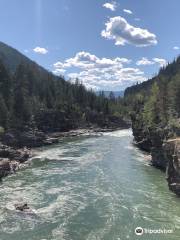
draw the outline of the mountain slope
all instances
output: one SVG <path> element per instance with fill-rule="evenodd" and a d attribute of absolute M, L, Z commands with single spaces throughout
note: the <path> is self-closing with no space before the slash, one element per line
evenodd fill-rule
<path fill-rule="evenodd" d="M 2 42 L 0 42 L 0 60 L 3 65 L 4 65 L 11 76 L 14 75 L 19 65 L 30 66 L 35 70 L 36 68 L 36 74 L 43 76 L 43 75 L 46 76 L 48 71 L 38 64 L 30 59 L 20 52 L 14 48 Z"/>
<path fill-rule="evenodd" d="M 63 131 L 85 126 L 95 125 L 101 127 L 120 127 L 126 125 L 122 119 L 121 108 L 118 101 L 111 101 L 101 94 L 98 97 L 92 90 L 88 91 L 82 84 L 77 81 L 73 84 L 60 77 L 55 76 L 26 57 L 16 50 L 2 43 L 0 45 L 0 126 L 7 130 L 8 129 L 17 129 L 21 131 L 25 131 L 29 129 L 36 129 L 49 132 L 50 131 Z"/>
<path fill-rule="evenodd" d="M 131 103 L 131 114 L 133 134 L 137 145 L 142 149 L 151 153 L 152 159 L 152 165 L 161 169 L 166 170 L 169 188 L 178 195 L 180 195 L 180 143 L 179 139 L 180 135 L 180 56 L 175 61 L 160 71 L 158 75 L 149 81 L 127 89 L 125 93 L 125 98 L 128 103 Z"/>
<path fill-rule="evenodd" d="M 127 97 L 128 95 L 132 95 L 140 93 L 144 94 L 144 93 L 149 95 L 153 84 L 156 82 L 158 82 L 160 78 L 165 78 L 170 80 L 171 82 L 172 77 L 180 73 L 180 57 L 179 57 L 176 59 L 171 63 L 170 63 L 165 67 L 161 68 L 157 76 L 153 77 L 153 78 L 139 84 L 133 85 L 135 86 L 128 87 L 125 91 L 124 96 Z"/>
<path fill-rule="evenodd" d="M 18 65 L 20 65 L 22 63 L 30 63 L 30 61 L 27 57 L 20 53 L 15 49 L 9 46 L 2 42 L 0 42 L 0 59 L 2 63 L 6 66 L 11 73 L 14 73 Z"/>

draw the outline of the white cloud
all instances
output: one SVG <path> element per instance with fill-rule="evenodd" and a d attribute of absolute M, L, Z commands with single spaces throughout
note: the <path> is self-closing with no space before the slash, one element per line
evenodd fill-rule
<path fill-rule="evenodd" d="M 59 69 L 63 69 L 64 68 L 64 64 L 61 62 L 55 62 L 57 63 L 53 64 L 54 68 Z"/>
<path fill-rule="evenodd" d="M 88 69 L 101 68 L 101 69 L 115 66 L 116 64 L 116 67 L 122 67 L 122 64 L 131 62 L 132 61 L 126 58 L 120 58 L 118 57 L 113 59 L 105 58 L 99 58 L 94 55 L 87 52 L 82 51 L 82 52 L 77 53 L 74 58 L 70 58 L 65 60 L 62 64 L 62 62 L 56 62 L 54 65 L 55 68 L 58 69 L 74 67 L 82 69 Z"/>
<path fill-rule="evenodd" d="M 53 73 L 56 75 L 61 76 L 59 75 L 64 75 L 66 71 L 65 69 L 61 69 L 57 68 L 58 69 L 53 70 Z"/>
<path fill-rule="evenodd" d="M 120 16 L 110 18 L 108 22 L 104 25 L 106 25 L 106 29 L 101 32 L 101 36 L 108 39 L 115 40 L 115 45 L 120 45 L 122 46 L 126 44 L 130 44 L 134 45 L 138 47 L 144 47 L 154 45 L 158 44 L 157 43 L 157 39 L 155 34 L 149 32 L 148 30 L 135 27 L 129 24 L 125 19 Z"/>
<path fill-rule="evenodd" d="M 147 59 L 149 58 L 144 57 L 143 58 L 137 61 L 136 64 L 136 65 L 140 66 L 144 66 L 158 64 L 160 65 L 160 67 L 166 66 L 167 65 L 167 61 L 165 59 L 159 58 L 154 58 L 151 60 Z"/>
<path fill-rule="evenodd" d="M 180 47 L 176 46 L 174 46 L 173 49 L 175 50 L 179 50 L 180 48 Z"/>
<path fill-rule="evenodd" d="M 103 7 L 111 10 L 111 11 L 115 11 L 117 7 L 116 1 L 115 3 L 114 1 L 110 3 L 108 2 L 104 4 L 103 3 Z"/>
<path fill-rule="evenodd" d="M 123 89 L 137 82 L 145 81 L 146 77 L 144 76 L 144 72 L 138 68 L 128 67 L 124 66 L 131 63 L 131 59 L 117 57 L 115 58 L 100 58 L 94 55 L 87 52 L 79 52 L 72 58 L 67 59 L 62 62 L 58 62 L 54 64 L 54 73 L 58 74 L 58 70 L 62 71 L 63 69 L 70 73 L 66 75 L 73 80 L 70 81 L 74 81 L 75 78 L 79 78 L 87 88 L 98 89 L 112 90 Z"/>
<path fill-rule="evenodd" d="M 167 61 L 165 59 L 159 58 L 153 58 L 153 60 L 154 62 L 159 64 L 161 68 L 162 67 L 163 67 L 167 65 Z"/>
<path fill-rule="evenodd" d="M 152 61 L 147 58 L 143 57 L 143 58 L 137 61 L 136 64 L 137 65 L 139 66 L 144 65 L 152 65 L 156 63 Z"/>
<path fill-rule="evenodd" d="M 47 54 L 48 52 L 49 51 L 45 48 L 39 47 L 37 47 L 33 49 L 34 52 L 40 54 Z"/>
<path fill-rule="evenodd" d="M 127 9 L 123 9 L 124 12 L 128 14 L 132 15 L 133 13 L 131 10 Z"/>

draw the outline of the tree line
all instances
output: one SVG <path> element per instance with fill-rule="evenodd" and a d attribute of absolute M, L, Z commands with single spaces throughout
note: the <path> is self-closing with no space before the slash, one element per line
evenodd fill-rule
<path fill-rule="evenodd" d="M 131 114 L 136 116 L 136 124 L 137 124 L 146 131 L 159 128 L 164 129 L 168 129 L 172 134 L 176 135 L 180 135 L 180 56 L 172 62 L 163 68 L 162 68 L 157 76 L 143 84 L 138 84 L 135 86 L 128 89 L 125 94 L 125 97 L 127 104 L 133 103 L 130 108 Z"/>
<path fill-rule="evenodd" d="M 23 130 L 27 128 L 36 128 L 45 131 L 67 130 L 81 126 L 95 124 L 98 126 L 107 127 L 113 122 L 117 122 L 118 118 L 121 122 L 126 111 L 124 105 L 123 99 L 120 98 L 116 99 L 111 92 L 110 98 L 105 97 L 104 93 L 102 91 L 98 96 L 91 90 L 87 90 L 83 84 L 77 79 L 74 84 L 61 77 L 56 76 L 40 67 L 36 64 L 21 63 L 17 68 L 14 74 L 10 73 L 4 64 L 0 61 L 0 125 L 1 129 L 18 129 Z"/>

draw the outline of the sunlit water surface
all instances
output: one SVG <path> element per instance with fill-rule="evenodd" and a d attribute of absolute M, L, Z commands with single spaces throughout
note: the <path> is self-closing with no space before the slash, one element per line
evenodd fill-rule
<path fill-rule="evenodd" d="M 130 130 L 123 130 L 110 133 L 106 133 L 100 137 L 83 137 L 67 139 L 57 145 L 41 149 L 37 156 L 32 161 L 29 167 L 17 173 L 4 179 L 0 186 L 0 240 L 99 240 L 152 239 L 159 240 L 163 239 L 172 240 L 180 240 L 180 200 L 168 190 L 167 184 L 165 178 L 164 173 L 148 165 L 148 156 L 141 152 L 132 145 L 132 135 Z M 145 234 L 142 236 L 135 236 L 134 229 L 139 226 L 144 228 L 153 229 L 169 229 L 173 230 L 173 234 Z M 30 214 L 20 213 L 13 210 L 13 204 L 22 201 L 27 202 L 34 212 Z"/>

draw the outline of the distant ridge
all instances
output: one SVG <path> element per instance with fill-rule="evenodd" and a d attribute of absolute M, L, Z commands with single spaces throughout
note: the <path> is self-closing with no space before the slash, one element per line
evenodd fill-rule
<path fill-rule="evenodd" d="M 124 91 L 104 91 L 103 92 L 106 97 L 109 97 L 109 94 L 112 92 L 113 92 L 113 93 L 116 98 L 121 97 L 125 96 L 124 95 Z M 96 94 L 99 95 L 102 91 L 97 91 Z"/>

